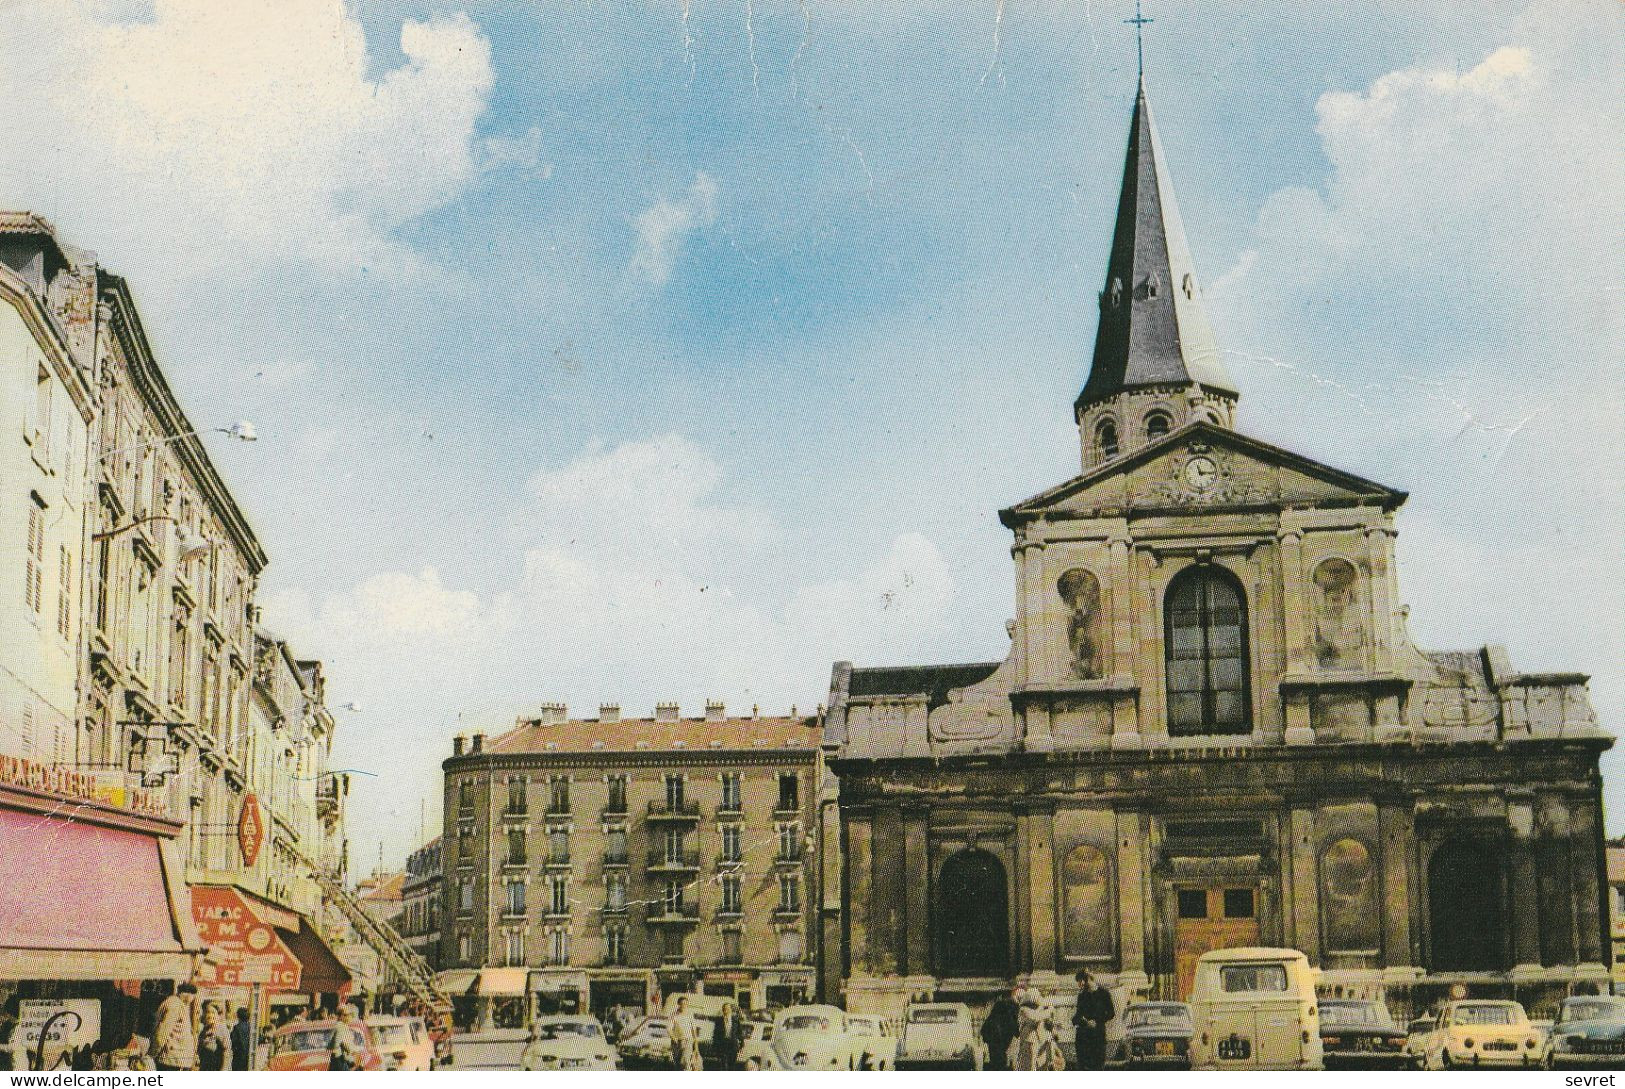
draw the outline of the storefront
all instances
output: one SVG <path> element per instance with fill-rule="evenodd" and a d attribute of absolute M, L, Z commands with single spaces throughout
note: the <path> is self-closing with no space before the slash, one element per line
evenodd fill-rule
<path fill-rule="evenodd" d="M 527 1019 L 528 973 L 524 967 L 498 967 L 494 968 L 448 970 L 437 974 L 437 989 L 452 998 L 454 1023 L 473 1031 L 484 1031 L 496 1028 L 524 1028 Z"/>
<path fill-rule="evenodd" d="M 592 971 L 588 982 L 589 1012 L 607 1027 L 612 1021 L 618 1026 L 629 1024 L 653 1010 L 657 1001 L 658 991 L 652 971 L 635 969 L 597 969 Z"/>
<path fill-rule="evenodd" d="M 105 1067 L 123 1062 L 133 1036 L 149 1034 L 156 1007 L 177 983 L 191 978 L 205 950 L 195 931 L 175 840 L 183 825 L 168 818 L 157 795 L 110 785 L 84 773 L 0 754 L 0 1004 L 26 1028 L 14 1040 L 14 1065 Z M 39 1032 L 59 1012 L 42 1051 L 37 1045 Z"/>
<path fill-rule="evenodd" d="M 586 972 L 581 970 L 554 968 L 534 970 L 530 974 L 530 989 L 534 999 L 534 1010 L 537 1015 L 562 1014 L 577 1014 L 582 1012 L 587 1004 L 588 980 Z"/>
<path fill-rule="evenodd" d="M 219 1001 L 225 1006 L 249 1005 L 258 1024 L 268 1005 L 334 1009 L 348 994 L 352 985 L 349 973 L 302 915 L 233 886 L 199 884 L 191 888 L 192 913 L 200 937 L 210 948 L 209 960 L 199 969 L 197 981 L 202 997 Z"/>

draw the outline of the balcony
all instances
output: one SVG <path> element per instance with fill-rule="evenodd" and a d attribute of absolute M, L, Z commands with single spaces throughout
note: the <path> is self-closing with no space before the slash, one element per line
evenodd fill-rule
<path fill-rule="evenodd" d="M 625 918 L 629 913 L 629 906 L 624 902 L 618 905 L 606 904 L 601 910 L 601 914 L 608 918 Z"/>
<path fill-rule="evenodd" d="M 548 820 L 568 819 L 571 815 L 571 807 L 568 800 L 555 800 L 549 802 L 546 808 L 545 815 Z"/>
<path fill-rule="evenodd" d="M 773 811 L 773 819 L 782 821 L 799 819 L 801 815 L 801 809 L 796 799 L 788 799 L 780 798 Z"/>
<path fill-rule="evenodd" d="M 552 870 L 567 870 L 571 868 L 572 863 L 570 854 L 567 852 L 560 854 L 552 854 L 546 859 L 544 864 L 547 869 Z"/>
<path fill-rule="evenodd" d="M 546 913 L 545 918 L 551 922 L 569 922 L 573 916 L 567 905 L 563 911 L 550 909 Z"/>
<path fill-rule="evenodd" d="M 803 910 L 799 904 L 786 904 L 780 903 L 773 912 L 775 920 L 795 920 L 800 918 Z"/>
<path fill-rule="evenodd" d="M 527 855 L 523 854 L 515 855 L 511 854 L 505 857 L 502 864 L 505 869 L 524 869 L 528 864 L 528 860 Z"/>
<path fill-rule="evenodd" d="M 501 820 L 512 822 L 522 822 L 529 819 L 529 807 L 525 805 L 510 805 L 501 812 Z"/>
<path fill-rule="evenodd" d="M 650 913 L 646 920 L 649 925 L 693 925 L 699 922 L 699 905 L 690 903 L 676 904 L 661 903 L 650 905 Z"/>
<path fill-rule="evenodd" d="M 723 853 L 717 857 L 716 865 L 719 870 L 730 870 L 739 868 L 744 865 L 744 860 L 742 854 L 735 854 Z"/>
<path fill-rule="evenodd" d="M 687 801 L 677 802 L 650 802 L 648 810 L 648 820 L 653 821 L 665 821 L 695 823 L 699 818 L 699 805 L 695 802 Z"/>
<path fill-rule="evenodd" d="M 628 807 L 624 801 L 610 801 L 601 811 L 601 820 L 607 823 L 614 823 L 624 821 L 628 815 Z"/>
<path fill-rule="evenodd" d="M 744 914 L 741 904 L 724 904 L 716 911 L 716 919 L 721 922 L 735 922 L 741 920 Z"/>
<path fill-rule="evenodd" d="M 697 850 L 680 851 L 651 851 L 647 857 L 647 869 L 651 872 L 674 872 L 697 871 L 699 867 L 699 854 Z"/>
<path fill-rule="evenodd" d="M 805 859 L 805 852 L 799 848 L 787 852 L 782 850 L 774 857 L 774 866 L 778 868 L 796 868 L 801 866 Z"/>
<path fill-rule="evenodd" d="M 629 866 L 628 854 L 623 850 L 617 851 L 606 851 L 603 855 L 603 867 L 608 868 L 617 868 Z"/>
<path fill-rule="evenodd" d="M 716 819 L 721 820 L 738 820 L 743 818 L 744 814 L 741 802 L 729 802 L 725 801 L 719 805 L 716 811 Z"/>

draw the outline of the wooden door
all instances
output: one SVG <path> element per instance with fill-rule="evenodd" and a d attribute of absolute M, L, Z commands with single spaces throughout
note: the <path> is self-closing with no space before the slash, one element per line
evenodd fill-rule
<path fill-rule="evenodd" d="M 1176 888 L 1175 961 L 1179 1000 L 1188 1000 L 1193 984 L 1197 961 L 1205 953 L 1215 950 L 1258 945 L 1259 938 L 1257 886 L 1216 885 L 1202 887 L 1186 886 Z"/>

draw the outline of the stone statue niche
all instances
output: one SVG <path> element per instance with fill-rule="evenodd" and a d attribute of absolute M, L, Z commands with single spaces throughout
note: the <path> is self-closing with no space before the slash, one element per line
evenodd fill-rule
<path fill-rule="evenodd" d="M 1322 562 L 1314 568 L 1313 581 L 1316 589 L 1313 605 L 1315 611 L 1314 648 L 1317 665 L 1323 669 L 1354 669 L 1362 666 L 1364 642 L 1359 596 L 1360 590 L 1358 572 L 1352 564 L 1340 558 L 1331 558 Z"/>
<path fill-rule="evenodd" d="M 1068 608 L 1068 642 L 1071 669 L 1077 677 L 1087 679 L 1098 678 L 1103 675 L 1101 597 L 1099 581 L 1090 571 L 1074 567 L 1063 574 L 1058 583 L 1058 592 Z"/>

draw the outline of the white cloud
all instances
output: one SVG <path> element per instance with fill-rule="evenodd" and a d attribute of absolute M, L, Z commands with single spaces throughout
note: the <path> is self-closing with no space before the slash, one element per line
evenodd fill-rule
<path fill-rule="evenodd" d="M 630 265 L 632 271 L 658 285 L 667 282 L 686 239 L 695 229 L 713 224 L 717 215 L 718 185 L 706 173 L 699 172 L 683 197 L 674 200 L 665 197 L 636 217 L 637 248 Z"/>
<path fill-rule="evenodd" d="M 151 275 L 292 258 L 343 268 L 364 265 L 389 272 L 410 271 L 417 262 L 393 231 L 456 196 L 478 170 L 474 130 L 494 83 L 489 42 L 465 15 L 404 22 L 399 31 L 404 63 L 373 78 L 361 25 L 339 0 L 281 0 L 273 5 L 220 4 L 212 0 L 156 0 L 148 18 L 117 19 L 81 3 L 7 5 L 0 13 L 0 55 L 30 60 L 0 67 L 0 126 L 27 135 L 0 163 L 0 191 L 9 205 L 32 206 L 124 268 Z"/>

